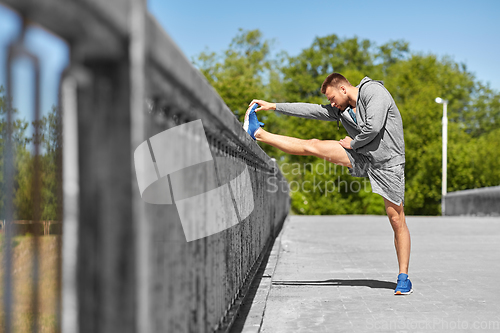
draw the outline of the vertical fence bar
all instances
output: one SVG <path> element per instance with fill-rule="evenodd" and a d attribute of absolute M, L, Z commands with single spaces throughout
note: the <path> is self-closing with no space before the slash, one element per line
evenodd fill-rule
<path fill-rule="evenodd" d="M 57 211 L 57 217 L 59 228 L 59 235 L 56 239 L 56 244 L 58 256 L 57 258 L 56 279 L 56 285 L 58 286 L 56 290 L 56 302 L 55 306 L 56 320 L 56 329 L 55 333 L 61 333 L 62 305 L 62 248 L 63 216 L 64 199 L 63 196 L 62 161 L 62 152 L 63 142 L 62 129 L 63 131 L 62 122 L 62 106 L 61 85 L 63 76 L 61 75 L 59 79 L 58 92 L 57 121 L 57 139 L 56 162 L 57 196 L 58 200 Z M 49 235 L 50 233 L 50 227 L 51 223 L 49 221 Z M 58 234 L 56 230 L 55 234 Z"/>
<path fill-rule="evenodd" d="M 63 212 L 64 230 L 62 238 L 62 305 L 61 324 L 62 332 L 73 333 L 78 333 L 78 308 L 76 272 L 77 272 L 77 260 L 79 217 L 79 184 L 78 161 L 78 137 L 77 114 L 77 81 L 72 75 L 64 75 L 61 81 L 60 91 L 61 97 L 63 140 L 62 164 L 63 176 L 63 189 L 64 205 Z"/>
<path fill-rule="evenodd" d="M 131 136 L 131 150 L 134 151 L 137 146 L 144 141 L 145 137 L 144 117 L 145 85 L 145 65 L 146 31 L 145 33 L 146 4 L 146 0 L 130 0 L 130 42 L 129 46 L 130 62 L 130 76 L 131 92 L 130 96 Z M 149 272 L 149 241 L 150 233 L 148 221 L 145 221 L 145 208 L 138 191 L 134 188 L 132 192 L 133 217 L 135 231 L 136 247 L 136 290 L 137 306 L 136 313 L 137 317 L 136 324 L 136 332 L 151 332 L 150 319 L 151 321 L 150 310 L 149 283 L 150 279 Z M 132 184 L 136 184 L 135 179 L 132 179 Z M 136 178 L 132 173 L 131 178 Z M 133 166 L 134 161 L 130 160 Z"/>
<path fill-rule="evenodd" d="M 35 121 L 35 141 L 39 140 L 39 129 L 39 64 L 38 59 L 24 48 L 23 43 L 26 30 L 26 23 L 24 20 L 22 30 L 17 40 L 11 43 L 8 48 L 8 57 L 6 66 L 7 78 L 7 127 L 5 169 L 5 174 L 6 184 L 5 188 L 6 198 L 6 227 L 4 233 L 5 260 L 4 291 L 5 327 L 5 332 L 12 332 L 12 308 L 14 299 L 12 293 L 13 289 L 12 276 L 12 225 L 14 210 L 13 204 L 14 186 L 14 158 L 12 134 L 13 131 L 12 126 L 13 120 L 12 109 L 13 93 L 12 89 L 13 81 L 13 64 L 16 58 L 23 57 L 27 57 L 33 65 L 35 73 L 35 79 L 34 83 L 35 87 L 34 109 Z M 31 303 L 31 311 L 33 312 L 32 331 L 36 333 L 38 306 L 38 290 L 37 286 L 38 278 L 38 239 L 35 231 L 34 241 L 33 270 L 32 280 L 33 288 Z M 38 181 L 39 179 L 38 166 L 38 143 L 35 142 L 35 153 L 34 192 L 33 192 L 35 206 L 38 201 L 39 191 Z M 39 215 L 34 207 L 35 218 L 39 219 Z"/>
<path fill-rule="evenodd" d="M 33 182 L 34 186 L 33 197 L 33 220 L 37 225 L 41 218 L 41 199 L 40 146 L 42 138 L 40 132 L 41 123 L 40 122 L 40 66 L 38 58 L 24 50 L 26 54 L 29 57 L 34 66 L 35 78 L 34 83 L 35 87 L 34 110 L 35 125 L 34 156 L 34 165 Z M 31 310 L 33 314 L 32 331 L 34 333 L 38 332 L 39 312 L 38 308 L 39 304 L 39 237 L 38 232 L 34 231 L 34 242 L 32 283 L 33 287 Z"/>
<path fill-rule="evenodd" d="M 13 155 L 12 128 L 13 119 L 12 110 L 12 65 L 15 54 L 15 44 L 11 44 L 8 49 L 8 56 L 6 66 L 7 79 L 6 102 L 7 114 L 6 123 L 7 127 L 5 145 L 5 199 L 4 245 L 4 328 L 6 333 L 10 333 L 12 328 L 12 305 L 13 301 L 12 292 L 12 252 L 11 241 L 12 237 L 11 230 L 13 218 L 13 187 L 14 165 Z"/>
<path fill-rule="evenodd" d="M 7 197 L 6 209 L 7 221 L 13 221 L 13 193 L 14 160 L 12 148 L 12 101 L 13 97 L 12 88 L 12 77 L 13 63 L 16 58 L 25 57 L 30 61 L 33 67 L 34 75 L 34 97 L 33 112 L 35 128 L 34 133 L 34 158 L 33 189 L 32 193 L 33 197 L 33 214 L 32 219 L 34 227 L 33 245 L 32 276 L 32 293 L 30 311 L 31 309 L 33 319 L 30 323 L 32 333 L 38 332 L 39 280 L 39 236 L 37 230 L 41 215 L 40 213 L 41 199 L 40 160 L 40 143 L 42 139 L 40 132 L 40 66 L 38 58 L 26 49 L 23 43 L 25 34 L 27 29 L 27 22 L 23 16 L 24 23 L 19 38 L 9 46 L 9 52 L 7 64 L 7 96 L 8 122 L 6 170 L 6 181 L 8 185 L 6 189 Z M 12 306 L 13 302 L 12 291 L 13 289 L 11 272 L 12 268 L 12 251 L 11 242 L 13 234 L 9 227 L 5 237 L 6 247 L 6 275 L 5 281 L 6 295 L 5 299 L 6 315 L 6 332 L 10 332 L 12 328 Z"/>

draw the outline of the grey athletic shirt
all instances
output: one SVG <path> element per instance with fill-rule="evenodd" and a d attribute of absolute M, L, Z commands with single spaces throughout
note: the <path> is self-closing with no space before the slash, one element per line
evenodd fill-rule
<path fill-rule="evenodd" d="M 394 100 L 381 81 L 375 81 L 366 76 L 358 85 L 359 91 L 356 106 L 356 113 L 357 125 L 353 120 L 347 108 L 344 112 L 328 104 L 324 105 L 304 103 L 276 103 L 276 111 L 286 115 L 312 119 L 341 122 L 348 134 L 352 138 L 351 147 L 358 153 L 367 156 L 374 167 L 387 167 L 405 163 L 405 148 L 402 118 Z"/>

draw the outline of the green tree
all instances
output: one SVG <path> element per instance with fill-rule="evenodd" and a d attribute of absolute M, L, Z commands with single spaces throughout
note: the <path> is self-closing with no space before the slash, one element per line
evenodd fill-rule
<path fill-rule="evenodd" d="M 472 91 L 470 103 L 463 105 L 462 110 L 457 110 L 457 114 L 464 125 L 466 132 L 471 134 L 474 137 L 478 137 L 500 128 L 500 93 L 491 89 L 488 85 L 485 85 L 480 82 L 477 82 Z"/>
<path fill-rule="evenodd" d="M 6 198 L 5 183 L 5 163 L 6 145 L 8 125 L 7 120 L 7 111 L 8 103 L 3 86 L 0 86 L 0 190 L 0 219 L 5 218 L 5 202 Z M 30 143 L 31 139 L 27 138 L 25 134 L 29 124 L 25 121 L 21 119 L 16 119 L 16 115 L 18 114 L 18 109 L 13 108 L 11 113 L 12 117 L 12 122 L 11 126 L 12 130 L 12 152 L 14 159 L 14 168 L 17 163 L 16 159 L 18 155 L 22 155 L 26 153 L 27 145 Z M 16 176 L 17 178 L 17 171 L 15 171 Z M 16 179 L 13 180 L 16 184 Z"/>
<path fill-rule="evenodd" d="M 378 47 L 368 40 L 361 40 L 356 37 L 352 38 L 342 39 L 335 35 L 328 36 L 316 38 L 310 47 L 305 49 L 297 56 L 288 58 L 288 66 L 281 68 L 284 74 L 283 83 L 286 101 L 324 104 L 329 103 L 320 90 L 321 85 L 328 74 L 335 72 L 342 72 L 355 86 L 365 75 L 377 79 L 383 79 L 388 67 L 399 62 L 407 57 L 408 51 L 407 43 L 400 41 L 388 43 Z M 304 185 L 302 190 L 292 192 L 292 208 L 294 212 L 305 214 L 352 214 L 356 213 L 373 214 L 381 214 L 385 213 L 383 199 L 371 192 L 371 188 L 366 179 L 351 177 L 346 168 L 338 168 L 331 172 L 322 175 L 304 168 L 304 172 L 300 175 L 285 174 L 290 182 Z M 337 123 L 311 120 L 284 116 L 278 118 L 280 122 L 278 133 L 306 139 L 339 140 L 347 135 L 343 127 L 337 128 Z M 324 162 L 314 157 L 294 156 L 283 156 L 283 163 L 312 163 L 316 165 Z M 317 184 L 322 181 L 323 188 L 309 188 L 310 183 Z"/>
<path fill-rule="evenodd" d="M 262 33 L 258 30 L 245 31 L 240 29 L 238 34 L 232 41 L 227 50 L 221 56 L 213 52 L 202 52 L 194 61 L 195 66 L 197 66 L 235 115 L 242 121 L 246 110 L 250 101 L 256 96 L 262 96 L 266 95 L 266 84 L 271 80 L 271 76 L 276 77 L 270 73 L 275 72 L 275 64 L 270 59 L 270 41 L 263 40 Z"/>
<path fill-rule="evenodd" d="M 14 185 L 13 201 L 14 207 L 13 218 L 19 220 L 30 220 L 34 218 L 34 195 L 35 157 L 32 152 L 33 144 L 38 143 L 41 148 L 39 159 L 40 199 L 40 220 L 53 220 L 60 219 L 61 199 L 59 188 L 61 184 L 60 171 L 57 163 L 61 155 L 61 139 L 60 118 L 57 113 L 57 108 L 53 107 L 50 113 L 38 121 L 31 124 L 34 128 L 38 126 L 39 132 L 38 138 L 34 134 L 29 138 L 25 135 L 29 124 L 25 120 L 16 119 L 13 123 L 13 127 Z M 6 194 L 4 188 L 5 143 L 7 131 L 6 114 L 6 97 L 2 94 L 4 89 L 0 86 L 0 131 L 0 183 L 2 190 L 0 194 L 0 218 L 4 218 Z M 19 112 L 14 109 L 13 116 Z"/>
<path fill-rule="evenodd" d="M 241 117 L 249 102 L 254 98 L 265 99 L 277 102 L 303 102 L 323 104 L 328 102 L 319 89 L 325 77 L 333 71 L 343 73 L 355 86 L 364 76 L 383 81 L 393 96 L 403 117 L 406 149 L 406 196 L 405 209 L 408 214 L 440 215 L 441 185 L 441 128 L 442 106 L 435 103 L 434 99 L 439 96 L 449 100 L 448 191 L 496 185 L 500 185 L 500 167 L 497 149 L 500 136 L 500 94 L 475 79 L 463 64 L 459 64 L 447 57 L 439 58 L 431 54 L 426 55 L 410 52 L 408 43 L 401 41 L 390 41 L 380 46 L 357 37 L 342 39 L 335 35 L 315 38 L 312 45 L 293 58 L 283 53 L 279 59 L 271 59 L 259 32 L 241 32 L 220 58 L 214 53 L 200 56 L 202 71 L 231 108 Z M 299 214 L 384 214 L 384 206 L 381 197 L 372 193 L 369 185 L 361 178 L 350 177 L 346 168 L 337 167 L 325 173 L 317 171 L 325 162 L 314 157 L 288 155 L 264 143 L 261 147 L 270 155 L 276 158 L 292 188 L 292 210 Z M 343 138 L 347 133 L 335 123 L 284 116 L 273 112 L 263 112 L 258 115 L 270 132 L 306 139 L 316 138 L 322 140 Z M 260 49 L 260 56 L 249 56 Z"/>
<path fill-rule="evenodd" d="M 28 150 L 24 149 L 25 150 L 18 150 L 15 156 L 15 167 L 14 190 L 13 205 L 14 203 L 14 220 L 33 220 L 34 214 L 34 202 L 33 197 L 34 185 L 34 159 L 32 155 Z"/>
<path fill-rule="evenodd" d="M 282 78 L 281 68 L 287 57 L 285 53 L 280 53 L 276 58 L 271 58 L 271 49 L 272 41 L 265 40 L 259 30 L 246 31 L 241 29 L 229 45 L 228 49 L 219 54 L 212 52 L 203 52 L 195 58 L 193 62 L 219 94 L 229 108 L 238 118 L 242 123 L 247 108 L 252 99 L 285 100 Z M 274 113 L 260 113 L 260 120 L 266 123 L 266 128 L 272 131 L 277 131 L 282 124 Z M 278 158 L 284 155 L 281 151 L 267 145 L 261 145 L 267 153 Z"/>
<path fill-rule="evenodd" d="M 304 49 L 298 56 L 288 58 L 288 66 L 283 68 L 284 78 L 284 85 L 286 93 L 286 99 L 290 101 L 301 101 L 313 103 L 320 103 L 326 101 L 323 95 L 320 91 L 320 87 L 327 75 L 333 72 L 341 72 L 354 83 L 360 81 L 364 76 L 372 74 L 377 67 L 374 63 L 375 58 L 373 50 L 373 44 L 368 40 L 360 40 L 356 37 L 348 39 L 341 39 L 334 34 L 324 37 L 317 37 L 309 48 Z"/>
<path fill-rule="evenodd" d="M 392 93 L 402 114 L 405 132 L 406 156 L 406 213 L 411 214 L 422 214 L 433 215 L 440 214 L 442 150 L 441 130 L 442 106 L 434 102 L 434 98 L 439 96 L 449 100 L 448 113 L 449 120 L 448 133 L 448 192 L 470 188 L 499 185 L 497 169 L 484 170 L 483 165 L 498 165 L 498 153 L 494 153 L 494 138 L 487 142 L 481 133 L 491 133 L 498 124 L 494 118 L 499 109 L 495 93 L 476 81 L 473 75 L 467 71 L 465 66 L 456 63 L 449 58 L 439 59 L 435 56 L 414 54 L 408 59 L 389 67 L 385 82 L 387 87 Z M 490 152 L 489 156 L 483 152 Z"/>
<path fill-rule="evenodd" d="M 39 218 L 42 220 L 61 220 L 60 215 L 62 200 L 59 190 L 61 183 L 61 173 L 58 161 L 61 155 L 61 128 L 60 118 L 57 112 L 57 108 L 53 106 L 51 112 L 37 121 L 32 121 L 32 126 L 38 129 L 38 136 L 33 135 L 31 139 L 32 144 L 40 144 L 40 155 L 38 156 L 39 198 Z M 18 183 L 16 190 L 15 202 L 17 209 L 17 219 L 31 219 L 34 217 L 35 171 L 35 160 L 37 157 L 30 153 L 25 153 L 17 155 L 17 169 L 18 173 L 16 178 Z"/>
<path fill-rule="evenodd" d="M 61 118 L 56 107 L 53 106 L 51 112 L 44 118 L 43 141 L 44 154 L 41 159 L 40 163 L 42 172 L 41 177 L 41 220 L 61 220 L 62 202 L 61 194 L 62 178 L 60 166 L 61 166 L 62 148 L 62 137 Z"/>

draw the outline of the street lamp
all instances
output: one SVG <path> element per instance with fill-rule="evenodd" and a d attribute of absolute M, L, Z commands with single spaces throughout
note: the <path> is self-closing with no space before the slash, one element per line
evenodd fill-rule
<path fill-rule="evenodd" d="M 444 198 L 447 193 L 447 124 L 448 126 L 447 110 L 448 100 L 445 100 L 439 97 L 435 98 L 435 102 L 439 104 L 443 104 L 442 130 L 442 201 L 441 205 L 442 209 L 442 215 L 445 216 L 445 202 Z"/>

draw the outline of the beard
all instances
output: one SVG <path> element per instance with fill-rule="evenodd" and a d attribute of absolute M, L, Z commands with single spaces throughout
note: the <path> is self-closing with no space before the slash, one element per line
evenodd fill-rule
<path fill-rule="evenodd" d="M 346 105 L 344 105 L 340 106 L 340 111 L 342 111 L 342 112 L 346 110 L 348 106 L 349 107 L 351 105 L 348 104 Z"/>

